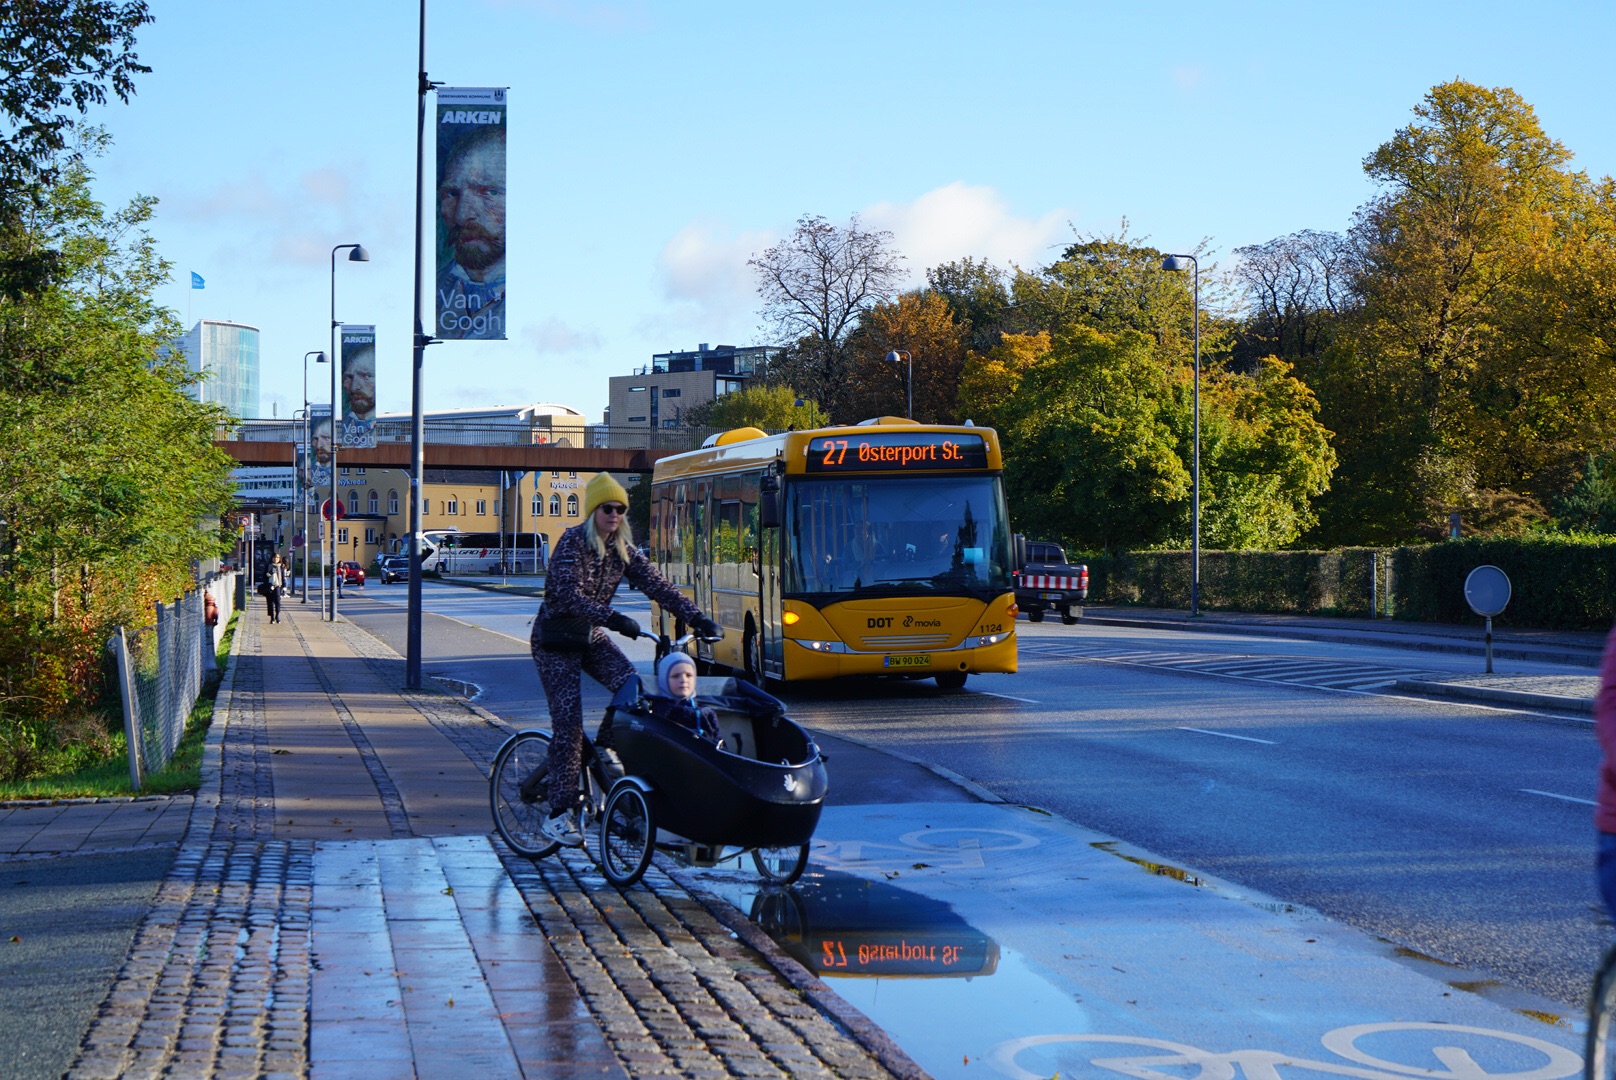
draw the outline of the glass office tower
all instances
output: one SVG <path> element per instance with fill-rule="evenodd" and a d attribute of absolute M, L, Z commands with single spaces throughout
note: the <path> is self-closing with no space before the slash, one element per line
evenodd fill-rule
<path fill-rule="evenodd" d="M 237 419 L 260 419 L 259 329 L 249 325 L 213 320 L 201 320 L 179 340 L 179 346 L 185 356 L 189 370 L 204 373 L 203 381 L 188 390 L 193 398 L 221 405 Z"/>

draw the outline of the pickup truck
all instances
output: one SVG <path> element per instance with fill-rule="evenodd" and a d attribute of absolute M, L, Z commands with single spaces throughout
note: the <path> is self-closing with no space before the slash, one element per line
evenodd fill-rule
<path fill-rule="evenodd" d="M 1077 621 L 1078 615 L 1073 612 L 1074 605 L 1087 599 L 1090 576 L 1087 565 L 1068 565 L 1066 553 L 1060 545 L 1048 542 L 1029 541 L 1026 545 L 1026 563 L 1016 574 L 1015 595 L 1017 604 L 1033 623 L 1042 621 L 1046 610 L 1059 610 L 1064 624 L 1070 625 Z"/>

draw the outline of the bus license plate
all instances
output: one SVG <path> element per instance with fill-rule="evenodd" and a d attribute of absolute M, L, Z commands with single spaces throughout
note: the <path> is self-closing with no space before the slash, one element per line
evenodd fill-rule
<path fill-rule="evenodd" d="M 932 657 L 928 654 L 920 654 L 918 655 L 889 655 L 884 658 L 884 666 L 888 668 L 915 668 L 931 666 Z"/>

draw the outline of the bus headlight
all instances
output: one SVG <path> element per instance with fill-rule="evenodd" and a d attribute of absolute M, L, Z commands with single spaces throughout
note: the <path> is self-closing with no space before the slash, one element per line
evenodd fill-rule
<path fill-rule="evenodd" d="M 793 639 L 799 645 L 812 651 L 823 653 L 845 653 L 847 649 L 845 642 L 837 641 Z"/>
<path fill-rule="evenodd" d="M 999 633 L 966 638 L 965 647 L 970 648 L 982 647 L 994 645 L 1006 640 L 1011 636 L 1011 630 Z"/>

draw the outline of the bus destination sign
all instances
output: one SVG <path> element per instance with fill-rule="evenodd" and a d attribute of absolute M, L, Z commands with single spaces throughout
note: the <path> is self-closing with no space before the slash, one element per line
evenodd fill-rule
<path fill-rule="evenodd" d="M 962 469 L 982 469 L 987 467 L 986 441 L 980 434 L 881 432 L 854 436 L 821 436 L 810 439 L 805 471 L 811 473 L 831 473 L 881 471 L 905 472 Z"/>

